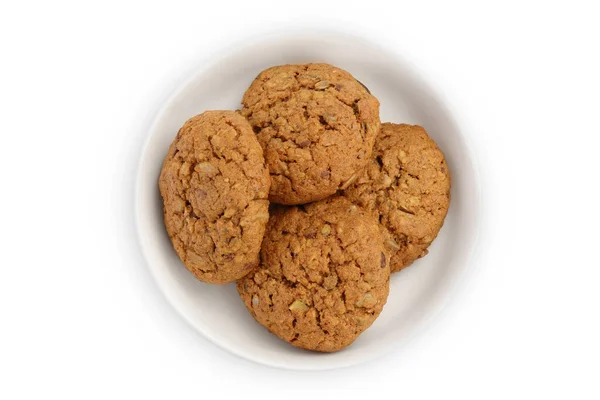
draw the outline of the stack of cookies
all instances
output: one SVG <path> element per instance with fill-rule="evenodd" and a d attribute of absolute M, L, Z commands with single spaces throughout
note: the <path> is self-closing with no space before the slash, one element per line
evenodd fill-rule
<path fill-rule="evenodd" d="M 164 221 L 173 246 L 187 269 L 200 281 L 221 284 L 237 281 L 238 292 L 252 316 L 275 335 L 300 348 L 325 352 L 338 351 L 351 343 L 379 317 L 388 297 L 390 274 L 399 271 L 424 255 L 441 228 L 448 209 L 450 196 L 450 176 L 443 154 L 421 126 L 379 122 L 379 102 L 365 86 L 344 70 L 327 64 L 303 64 L 272 67 L 260 73 L 244 94 L 240 111 L 207 111 L 188 120 L 179 131 L 168 152 L 160 176 L 159 185 L 164 204 Z"/>

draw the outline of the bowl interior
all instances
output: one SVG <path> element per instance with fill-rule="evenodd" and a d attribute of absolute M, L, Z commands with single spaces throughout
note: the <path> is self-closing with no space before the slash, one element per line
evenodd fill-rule
<path fill-rule="evenodd" d="M 476 234 L 477 192 L 476 177 L 471 157 L 457 124 L 434 90 L 405 63 L 373 44 L 346 35 L 317 33 L 266 37 L 246 45 L 218 58 L 188 80 L 165 104 L 152 126 L 139 166 L 136 199 L 136 216 L 141 245 L 148 264 L 159 286 L 175 309 L 196 329 L 219 346 L 247 359 L 273 366 L 296 369 L 325 369 L 356 364 L 376 357 L 399 347 L 441 309 L 451 292 L 452 287 L 467 269 Z M 234 284 L 221 286 L 205 284 L 196 280 L 183 266 L 172 247 L 163 225 L 162 208 L 157 182 L 163 159 L 180 126 L 190 117 L 210 109 L 239 109 L 243 92 L 260 71 L 273 65 L 307 62 L 327 62 L 346 69 L 367 86 L 381 102 L 381 120 L 423 125 L 443 151 L 447 159 L 452 178 L 452 201 L 444 227 L 430 249 L 429 255 L 415 262 L 411 267 L 392 276 L 389 299 L 379 319 L 348 348 L 334 354 L 321 354 L 299 350 L 280 340 L 254 321 L 239 298 Z"/>

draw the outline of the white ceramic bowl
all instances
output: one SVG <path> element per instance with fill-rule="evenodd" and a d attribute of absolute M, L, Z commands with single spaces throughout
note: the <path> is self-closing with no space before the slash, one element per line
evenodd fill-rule
<path fill-rule="evenodd" d="M 356 37 L 327 32 L 274 35 L 257 39 L 213 60 L 175 92 L 165 104 L 153 123 L 140 161 L 136 191 L 136 217 L 141 246 L 150 269 L 164 295 L 185 320 L 214 343 L 244 358 L 272 366 L 294 369 L 327 369 L 360 363 L 401 347 L 415 333 L 440 311 L 452 293 L 452 289 L 467 270 L 477 234 L 478 202 L 478 181 L 472 157 L 459 126 L 434 90 L 405 63 L 392 54 Z M 190 117 L 209 109 L 239 109 L 243 92 L 261 70 L 274 65 L 325 61 L 347 70 L 368 87 L 381 103 L 381 120 L 423 125 L 445 154 L 452 177 L 451 206 L 442 231 L 430 248 L 429 255 L 417 261 L 409 268 L 392 276 L 389 299 L 379 319 L 349 347 L 337 353 L 323 354 L 299 350 L 280 340 L 254 321 L 239 298 L 234 284 L 219 286 L 199 282 L 184 268 L 173 249 L 163 225 L 162 208 L 157 182 L 163 159 L 180 126 Z"/>

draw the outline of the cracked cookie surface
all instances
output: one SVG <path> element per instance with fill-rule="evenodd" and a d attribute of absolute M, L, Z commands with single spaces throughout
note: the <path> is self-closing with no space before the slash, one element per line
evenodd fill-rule
<path fill-rule="evenodd" d="M 269 203 L 267 199 L 270 185 L 270 178 L 264 162 L 263 152 L 249 124 L 243 117 L 232 111 L 208 111 L 188 120 L 179 131 L 164 161 L 159 180 L 159 187 L 164 206 L 164 220 L 168 234 L 177 253 L 187 269 L 200 280 L 211 283 L 228 283 L 246 275 L 257 265 L 261 242 L 269 216 L 268 211 Z"/>
<path fill-rule="evenodd" d="M 257 269 L 238 281 L 238 291 L 246 306 L 256 320 L 277 336 L 297 347 L 324 352 L 336 351 L 352 343 L 379 315 L 387 299 L 389 290 L 389 258 L 383 244 L 383 239 L 376 216 L 363 210 L 342 197 L 332 197 L 322 201 L 298 207 L 274 207 L 261 250 L 261 263 Z"/>
<path fill-rule="evenodd" d="M 372 159 L 361 176 L 342 194 L 356 204 L 368 210 L 376 211 L 385 230 L 385 241 L 387 250 L 392 254 L 390 263 L 391 271 L 396 272 L 409 265 L 415 260 L 427 254 L 427 248 L 435 238 L 442 226 L 450 204 L 450 174 L 443 154 L 421 126 L 401 124 L 383 123 L 375 144 Z"/>
<path fill-rule="evenodd" d="M 272 178 L 270 201 L 283 204 L 301 204 L 324 199 L 350 184 L 370 158 L 374 141 L 380 126 L 378 100 L 348 72 L 328 64 L 279 65 L 262 71 L 243 95 L 241 114 L 249 120 L 265 153 L 265 159 Z"/>

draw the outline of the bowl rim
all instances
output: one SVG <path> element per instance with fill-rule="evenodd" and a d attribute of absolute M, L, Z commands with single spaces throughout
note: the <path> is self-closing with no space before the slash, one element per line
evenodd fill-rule
<path fill-rule="evenodd" d="M 160 276 L 161 272 L 150 263 L 148 246 L 142 233 L 141 222 L 140 198 L 142 190 L 144 173 L 142 169 L 145 157 L 158 125 L 168 111 L 169 106 L 189 85 L 223 60 L 234 55 L 245 48 L 262 44 L 268 45 L 278 41 L 298 39 L 300 36 L 309 37 L 324 35 L 347 41 L 360 42 L 380 52 L 388 54 L 394 62 L 407 66 L 413 78 L 436 94 L 440 106 L 459 128 L 459 135 L 469 159 L 467 165 L 471 171 L 475 196 L 473 203 L 474 224 L 472 238 L 464 252 L 465 267 L 460 271 L 449 278 L 449 282 L 440 288 L 441 293 L 435 294 L 439 299 L 429 306 L 426 315 L 405 341 L 411 341 L 431 325 L 432 321 L 439 318 L 441 313 L 447 311 L 459 288 L 467 283 L 474 272 L 474 258 L 480 247 L 482 227 L 482 204 L 481 169 L 469 133 L 468 125 L 464 120 L 464 116 L 449 104 L 447 98 L 428 83 L 412 63 L 398 54 L 391 45 L 378 43 L 372 35 L 362 33 L 358 35 L 345 29 L 298 24 L 293 26 L 269 28 L 257 34 L 233 41 L 226 41 L 220 50 L 206 53 L 195 60 L 198 66 L 184 79 L 179 82 L 166 98 L 159 103 L 159 108 L 146 131 L 135 170 L 133 203 L 136 236 L 144 260 L 154 281 L 169 304 L 188 325 L 218 347 L 246 360 L 269 367 L 300 371 L 316 371 L 350 367 L 370 362 L 386 354 L 384 351 L 377 351 L 359 360 L 341 361 L 314 366 L 288 364 L 274 360 L 266 360 L 241 351 L 228 345 L 189 318 L 178 303 L 175 294 Z M 387 346 L 387 353 L 398 353 L 403 346 Z"/>

